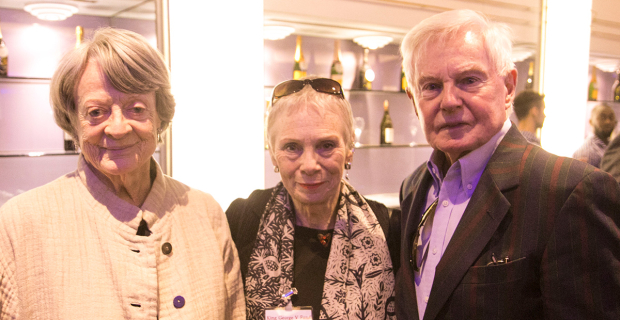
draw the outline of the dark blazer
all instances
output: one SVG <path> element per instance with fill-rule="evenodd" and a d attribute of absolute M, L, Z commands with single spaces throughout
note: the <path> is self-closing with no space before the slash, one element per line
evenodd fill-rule
<path fill-rule="evenodd" d="M 550 154 L 539 147 L 528 143 L 513 125 L 494 152 L 482 174 L 479 183 L 437 268 L 424 319 L 620 319 L 620 187 L 611 176 L 583 162 Z M 396 280 L 396 306 L 398 319 L 418 319 L 414 275 L 410 262 L 412 239 L 417 227 L 432 177 L 423 164 L 401 185 L 402 232 L 401 267 Z M 490 265 L 492 253 L 498 260 L 509 256 L 509 263 Z"/>
<path fill-rule="evenodd" d="M 230 227 L 232 239 L 235 243 L 239 257 L 242 276 L 244 283 L 251 255 L 258 231 L 261 216 L 262 216 L 273 191 L 273 188 L 264 190 L 256 190 L 246 199 L 239 198 L 233 201 L 226 211 L 227 219 Z M 381 203 L 365 199 L 374 213 L 385 235 L 392 260 L 394 272 L 397 272 L 400 260 L 399 254 L 400 244 L 400 210 L 396 209 L 389 209 Z"/>
<path fill-rule="evenodd" d="M 618 135 L 610 142 L 606 149 L 601 161 L 600 166 L 601 170 L 605 171 L 609 173 L 620 183 L 620 135 Z"/>

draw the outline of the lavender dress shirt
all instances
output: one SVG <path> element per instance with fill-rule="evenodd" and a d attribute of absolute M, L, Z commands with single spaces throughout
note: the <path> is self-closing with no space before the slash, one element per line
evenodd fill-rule
<path fill-rule="evenodd" d="M 429 217 L 422 229 L 420 238 L 418 242 L 418 263 L 421 267 L 419 272 L 415 272 L 415 283 L 419 318 L 423 319 L 435 276 L 435 270 L 445 251 L 480 179 L 482 173 L 491 156 L 511 126 L 510 120 L 506 120 L 501 130 L 497 133 L 485 144 L 456 161 L 449 169 L 444 178 L 435 160 L 440 159 L 437 149 L 432 153 L 427 165 L 434 181 L 428 193 L 425 207 L 430 205 L 435 199 L 440 198 L 434 215 Z"/>

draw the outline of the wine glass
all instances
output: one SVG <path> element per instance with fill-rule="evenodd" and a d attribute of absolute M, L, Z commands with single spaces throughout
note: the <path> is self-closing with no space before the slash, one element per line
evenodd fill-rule
<path fill-rule="evenodd" d="M 410 144 L 412 147 L 416 145 L 415 138 L 416 135 L 418 131 L 418 124 L 414 123 L 411 123 L 409 127 L 412 136 L 412 140 L 413 140 Z"/>
<path fill-rule="evenodd" d="M 364 118 L 360 117 L 355 117 L 354 125 L 355 143 L 355 147 L 361 147 L 360 138 L 365 125 L 365 121 Z"/>

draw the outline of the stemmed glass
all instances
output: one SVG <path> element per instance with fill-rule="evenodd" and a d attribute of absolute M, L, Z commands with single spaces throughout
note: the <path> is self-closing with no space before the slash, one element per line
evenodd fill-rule
<path fill-rule="evenodd" d="M 416 145 L 415 138 L 416 135 L 418 130 L 418 124 L 414 123 L 413 123 L 409 126 L 412 137 L 412 141 L 413 140 L 410 144 L 410 146 L 414 146 Z"/>
<path fill-rule="evenodd" d="M 355 147 L 361 147 L 360 138 L 365 125 L 365 121 L 364 118 L 360 117 L 355 117 L 354 125 L 355 143 Z"/>

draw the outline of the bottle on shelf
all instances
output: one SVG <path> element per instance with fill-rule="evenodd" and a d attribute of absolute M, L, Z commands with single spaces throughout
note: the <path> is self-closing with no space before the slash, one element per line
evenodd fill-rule
<path fill-rule="evenodd" d="M 380 128 L 381 129 L 380 144 L 383 145 L 392 145 L 394 138 L 394 131 L 392 122 L 391 118 L 389 114 L 389 103 L 386 99 L 383 104 L 384 113 Z"/>
<path fill-rule="evenodd" d="M 81 45 L 83 38 L 83 27 L 81 26 L 76 26 L 76 43 L 75 48 L 77 48 Z"/>
<path fill-rule="evenodd" d="M 64 150 L 67 151 L 75 151 L 76 149 L 76 147 L 73 138 L 68 133 L 63 131 L 64 137 Z"/>
<path fill-rule="evenodd" d="M 598 87 L 596 75 L 596 66 L 592 66 L 591 80 L 589 84 L 588 97 L 588 101 L 596 101 L 598 97 Z"/>
<path fill-rule="evenodd" d="M 0 31 L 0 77 L 7 77 L 8 75 L 8 49 L 2 35 L 1 30 Z"/>
<path fill-rule="evenodd" d="M 613 92 L 613 101 L 618 102 L 620 102 L 620 69 L 616 71 L 617 75 L 617 78 L 614 83 L 612 89 L 613 89 L 612 94 Z"/>
<path fill-rule="evenodd" d="M 304 59 L 303 53 L 301 49 L 301 44 L 302 40 L 300 36 L 298 34 L 296 42 L 295 57 L 295 63 L 293 73 L 293 79 L 296 80 L 306 77 L 307 73 L 307 65 Z"/>
<path fill-rule="evenodd" d="M 342 87 L 343 75 L 343 67 L 341 61 L 341 59 L 340 40 L 335 40 L 334 43 L 334 59 L 331 68 L 330 78 L 333 80 L 337 81 Z"/>
<path fill-rule="evenodd" d="M 404 70 L 405 69 L 401 67 L 401 86 L 400 91 L 405 93 L 408 86 L 406 76 Z"/>
<path fill-rule="evenodd" d="M 525 88 L 527 90 L 532 90 L 534 87 L 534 62 L 532 61 L 529 62 L 528 76 L 526 81 Z"/>
<path fill-rule="evenodd" d="M 375 74 L 368 62 L 368 57 L 369 49 L 364 47 L 363 63 L 360 69 L 359 74 L 359 81 L 360 89 L 365 90 L 372 90 L 372 83 L 375 78 Z"/>
<path fill-rule="evenodd" d="M 69 152 L 77 150 L 76 149 L 75 143 L 72 137 L 68 133 L 63 131 L 64 146 L 64 150 Z M 80 26 L 76 26 L 76 41 L 75 48 L 79 47 L 83 39 L 83 28 Z"/>

